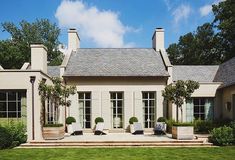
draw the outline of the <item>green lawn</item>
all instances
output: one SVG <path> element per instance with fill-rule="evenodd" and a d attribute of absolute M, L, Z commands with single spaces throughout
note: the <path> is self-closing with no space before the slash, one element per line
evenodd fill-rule
<path fill-rule="evenodd" d="M 0 160 L 6 160 L 10 159 L 15 160 L 58 160 L 62 159 L 71 160 L 71 159 L 84 160 L 90 159 L 92 160 L 96 159 L 97 160 L 110 160 L 115 159 L 115 160 L 119 159 L 124 160 L 136 160 L 145 159 L 149 160 L 158 159 L 163 160 L 167 159 L 174 160 L 213 160 L 235 160 L 235 147 L 215 147 L 211 148 L 88 148 L 90 149 L 84 148 L 68 148 L 64 149 L 60 148 L 56 149 L 20 149 L 0 150 Z"/>

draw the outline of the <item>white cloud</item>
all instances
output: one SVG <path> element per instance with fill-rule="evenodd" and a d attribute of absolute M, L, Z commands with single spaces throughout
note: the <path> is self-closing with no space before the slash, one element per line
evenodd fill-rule
<path fill-rule="evenodd" d="M 205 5 L 201 7 L 200 6 L 199 11 L 201 16 L 206 16 L 211 13 L 212 9 L 212 5 Z"/>
<path fill-rule="evenodd" d="M 215 5 L 220 4 L 218 3 L 226 0 L 215 0 L 213 3 L 209 4 L 207 4 L 199 8 L 199 12 L 202 17 L 209 15 L 212 11 L 212 5 L 215 4 Z"/>
<path fill-rule="evenodd" d="M 120 21 L 118 13 L 108 10 L 100 10 L 95 6 L 89 6 L 81 1 L 70 1 L 64 0 L 59 6 L 56 11 L 55 16 L 58 20 L 60 26 L 68 28 L 75 27 L 79 30 L 81 37 L 92 41 L 98 47 L 133 47 L 135 43 L 131 42 L 126 44 L 124 42 L 124 35 L 128 32 L 138 32 L 139 30 L 132 27 L 126 26 Z"/>
<path fill-rule="evenodd" d="M 185 20 L 187 20 L 189 16 L 192 11 L 192 8 L 188 5 L 182 4 L 176 8 L 172 13 L 172 14 L 174 18 L 174 23 L 177 25 L 180 21 Z"/>

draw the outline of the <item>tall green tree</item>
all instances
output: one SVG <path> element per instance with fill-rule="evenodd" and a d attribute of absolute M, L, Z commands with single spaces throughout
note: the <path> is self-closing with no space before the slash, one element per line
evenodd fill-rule
<path fill-rule="evenodd" d="M 199 88 L 199 83 L 195 81 L 190 80 L 186 81 L 179 80 L 175 83 L 167 85 L 162 93 L 162 96 L 167 100 L 175 104 L 177 109 L 176 113 L 176 117 L 177 123 L 179 120 L 178 115 L 178 111 L 180 108 L 181 114 L 181 123 L 183 120 L 183 111 L 182 106 L 184 103 L 186 101 L 191 99 L 191 96 L 194 91 Z"/>
<path fill-rule="evenodd" d="M 217 5 L 213 5 L 212 8 L 215 18 L 213 22 L 214 26 L 219 30 L 218 34 L 217 34 L 220 39 L 220 43 L 221 43 L 223 47 L 223 51 L 224 55 L 223 56 L 225 61 L 235 56 L 235 1 L 233 0 L 227 0 L 221 2 Z"/>
<path fill-rule="evenodd" d="M 202 64 L 200 65 L 211 64 L 219 64 L 235 56 L 235 0 L 227 0 L 223 1 L 216 5 L 213 5 L 213 12 L 215 16 L 214 21 L 210 23 L 206 23 L 201 26 L 197 27 L 197 31 L 188 33 L 180 37 L 178 43 L 171 44 L 167 50 L 170 60 L 174 64 L 193 64 L 197 65 Z"/>
<path fill-rule="evenodd" d="M 22 21 L 17 25 L 11 22 L 5 22 L 1 24 L 2 30 L 9 33 L 12 39 L 4 40 L 0 40 L 0 64 L 5 68 L 20 68 L 24 62 L 30 62 L 30 56 L 31 58 L 30 49 L 30 44 L 35 43 L 42 43 L 47 47 L 48 51 L 48 59 L 49 65 L 57 65 L 61 64 L 63 58 L 63 54 L 58 50 L 58 46 L 60 43 L 58 39 L 59 33 L 60 35 L 60 30 L 55 23 L 51 23 L 48 19 L 38 19 L 34 22 L 30 23 L 26 21 Z"/>

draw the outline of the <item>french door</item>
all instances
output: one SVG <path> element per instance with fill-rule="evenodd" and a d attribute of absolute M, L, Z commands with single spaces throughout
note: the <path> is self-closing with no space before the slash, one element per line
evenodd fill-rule
<path fill-rule="evenodd" d="M 112 120 L 113 128 L 123 128 L 123 116 L 124 118 L 123 113 L 123 92 L 110 92 L 111 107 L 112 111 Z"/>
<path fill-rule="evenodd" d="M 91 128 L 91 93 L 89 92 L 80 92 L 78 93 L 79 107 L 79 121 L 82 127 L 85 128 Z"/>
<path fill-rule="evenodd" d="M 142 96 L 144 115 L 144 128 L 154 128 L 155 122 L 155 118 L 156 100 L 155 96 L 156 98 L 155 92 L 142 92 Z"/>

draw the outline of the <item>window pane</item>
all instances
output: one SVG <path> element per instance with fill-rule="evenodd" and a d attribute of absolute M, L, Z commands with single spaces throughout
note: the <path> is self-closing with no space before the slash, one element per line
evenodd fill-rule
<path fill-rule="evenodd" d="M 118 100 L 117 102 L 117 106 L 120 107 L 122 107 L 122 100 Z"/>
<path fill-rule="evenodd" d="M 5 112 L 0 112 L 0 118 L 7 118 L 7 113 Z"/>
<path fill-rule="evenodd" d="M 205 105 L 205 100 L 206 99 L 202 98 L 200 100 L 200 105 Z"/>
<path fill-rule="evenodd" d="M 85 110 L 86 114 L 90 114 L 90 108 L 86 108 Z"/>
<path fill-rule="evenodd" d="M 194 106 L 194 113 L 199 113 L 199 106 Z"/>
<path fill-rule="evenodd" d="M 0 111 L 7 111 L 6 106 L 6 102 L 0 102 Z"/>
<path fill-rule="evenodd" d="M 4 91 L 0 91 L 0 101 L 6 101 L 6 92 Z"/>
<path fill-rule="evenodd" d="M 89 93 L 85 93 L 85 99 L 91 99 L 91 94 Z"/>
<path fill-rule="evenodd" d="M 149 106 L 155 106 L 155 101 L 153 100 L 149 100 Z"/>
<path fill-rule="evenodd" d="M 193 101 L 194 105 L 199 105 L 199 99 L 198 98 L 194 98 Z"/>
<path fill-rule="evenodd" d="M 148 93 L 147 92 L 143 92 L 142 95 L 143 100 L 144 99 L 148 99 Z"/>
<path fill-rule="evenodd" d="M 84 93 L 79 93 L 79 99 L 84 99 Z"/>
<path fill-rule="evenodd" d="M 16 111 L 16 102 L 9 102 L 8 105 L 8 111 Z"/>
<path fill-rule="evenodd" d="M 10 91 L 8 93 L 8 100 L 12 101 L 16 101 L 16 92 Z"/>
<path fill-rule="evenodd" d="M 90 107 L 91 106 L 90 101 L 85 101 L 85 103 L 86 107 Z"/>
<path fill-rule="evenodd" d="M 16 112 L 8 112 L 8 117 L 11 118 L 16 118 L 17 116 L 16 117 Z"/>
<path fill-rule="evenodd" d="M 149 95 L 150 100 L 151 99 L 155 99 L 155 93 L 154 92 L 150 92 Z"/>
<path fill-rule="evenodd" d="M 200 113 L 204 113 L 205 112 L 204 108 L 206 108 L 204 106 L 200 106 Z"/>
<path fill-rule="evenodd" d="M 116 93 L 110 93 L 110 99 L 116 99 Z"/>
<path fill-rule="evenodd" d="M 123 96 L 122 95 L 124 94 L 120 93 L 117 93 L 117 99 L 123 99 Z"/>

